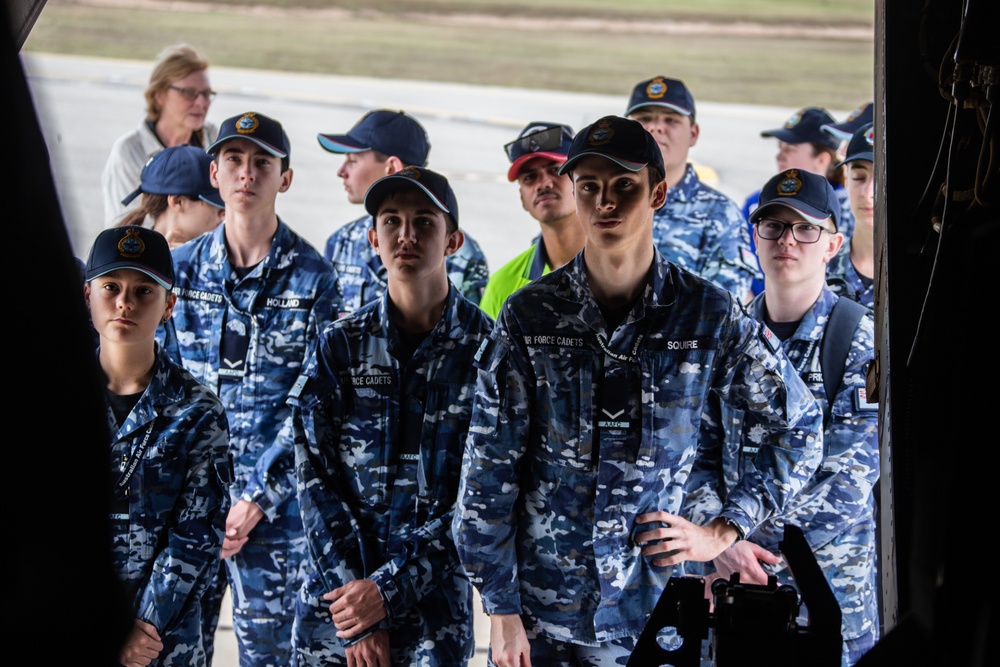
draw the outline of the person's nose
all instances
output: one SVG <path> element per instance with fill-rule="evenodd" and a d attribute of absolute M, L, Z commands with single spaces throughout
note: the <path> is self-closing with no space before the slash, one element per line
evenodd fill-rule
<path fill-rule="evenodd" d="M 866 183 L 863 191 L 866 201 L 870 202 L 874 202 L 875 179 L 871 178 Z"/>
<path fill-rule="evenodd" d="M 239 167 L 238 174 L 241 180 L 248 181 L 253 181 L 255 177 L 255 167 L 252 160 L 247 160 Z"/>
<path fill-rule="evenodd" d="M 546 172 L 546 173 L 541 174 L 536 185 L 536 192 L 542 192 L 553 189 L 557 178 L 562 178 Z"/>
<path fill-rule="evenodd" d="M 617 201 L 613 191 L 611 188 L 602 188 L 597 197 L 597 207 L 599 211 L 613 211 L 616 206 Z"/>
<path fill-rule="evenodd" d="M 778 240 L 778 242 L 784 245 L 793 245 L 797 243 L 796 239 L 795 239 L 792 226 L 786 225 L 783 230 L 781 235 Z"/>
<path fill-rule="evenodd" d="M 116 301 L 116 306 L 119 311 L 124 312 L 128 312 L 134 308 L 134 301 L 130 291 L 128 290 L 121 290 L 118 295 Z"/>
<path fill-rule="evenodd" d="M 412 244 L 416 242 L 416 227 L 411 221 L 406 221 L 399 225 L 398 235 L 399 243 L 405 243 Z"/>

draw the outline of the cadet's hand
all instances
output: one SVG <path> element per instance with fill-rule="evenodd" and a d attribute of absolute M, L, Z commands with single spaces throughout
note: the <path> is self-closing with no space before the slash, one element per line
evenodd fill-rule
<path fill-rule="evenodd" d="M 227 516 L 226 529 L 220 558 L 225 559 L 237 553 L 248 540 L 249 534 L 264 516 L 263 512 L 256 503 L 241 499 L 231 507 Z"/>
<path fill-rule="evenodd" d="M 783 559 L 757 544 L 746 540 L 741 540 L 728 549 L 723 550 L 713 561 L 717 574 L 728 581 L 733 573 L 740 572 L 740 583 L 748 583 L 760 585 L 766 585 L 768 575 L 760 565 L 760 561 L 771 564 L 779 564 Z"/>
<path fill-rule="evenodd" d="M 636 522 L 640 524 L 658 521 L 666 523 L 667 527 L 652 528 L 648 531 L 636 534 L 636 542 L 642 546 L 641 553 L 645 556 L 654 556 L 652 563 L 657 566 L 669 566 L 679 564 L 685 561 L 705 562 L 713 560 L 716 556 L 733 543 L 738 535 L 735 529 L 720 518 L 713 519 L 707 526 L 700 527 L 679 516 L 662 511 L 657 511 L 637 516 Z"/>
<path fill-rule="evenodd" d="M 520 616 L 516 614 L 494 614 L 490 617 L 490 634 L 491 660 L 498 667 L 530 667 L 530 645 Z"/>
<path fill-rule="evenodd" d="M 348 667 L 391 667 L 389 647 L 389 636 L 387 630 L 379 629 L 361 640 L 345 649 Z"/>
<path fill-rule="evenodd" d="M 332 601 L 329 608 L 335 626 L 338 630 L 337 636 L 348 640 L 384 619 L 387 615 L 377 584 L 369 579 L 358 579 L 349 582 L 343 586 L 323 595 L 323 600 Z"/>
<path fill-rule="evenodd" d="M 134 625 L 121 650 L 119 660 L 124 667 L 146 667 L 158 656 L 163 647 L 162 641 L 155 626 L 135 618 Z"/>

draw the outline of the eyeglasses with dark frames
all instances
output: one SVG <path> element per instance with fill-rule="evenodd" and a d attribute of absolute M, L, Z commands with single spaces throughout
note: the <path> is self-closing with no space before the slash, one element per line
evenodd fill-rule
<path fill-rule="evenodd" d="M 204 96 L 207 102 L 212 102 L 217 95 L 216 91 L 210 89 L 204 90 L 200 90 L 193 88 L 184 88 L 172 85 L 170 85 L 169 88 L 179 93 L 186 99 L 193 102 L 200 96 Z"/>
<path fill-rule="evenodd" d="M 832 234 L 837 233 L 820 225 L 809 223 L 790 223 L 776 219 L 762 218 L 754 223 L 761 238 L 775 241 L 781 239 L 787 229 L 791 229 L 793 238 L 799 243 L 808 244 L 816 243 L 820 238 L 823 231 Z"/>

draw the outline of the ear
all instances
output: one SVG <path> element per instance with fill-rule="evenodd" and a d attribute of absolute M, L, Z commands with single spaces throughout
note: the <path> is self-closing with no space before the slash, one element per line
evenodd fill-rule
<path fill-rule="evenodd" d="M 279 188 L 279 192 L 284 193 L 289 189 L 292 182 L 293 175 L 293 171 L 290 167 L 281 174 L 281 183 Z"/>
<path fill-rule="evenodd" d="M 450 256 L 457 252 L 461 248 L 464 243 L 464 233 L 461 229 L 457 229 L 450 233 L 445 251 L 445 257 Z"/>
<path fill-rule="evenodd" d="M 384 164 L 385 172 L 385 176 L 391 175 L 401 170 L 406 166 L 398 156 L 389 156 Z"/>
<path fill-rule="evenodd" d="M 654 189 L 652 195 L 652 208 L 655 210 L 661 208 L 665 202 L 668 189 L 668 187 L 666 180 L 661 180 Z"/>
<path fill-rule="evenodd" d="M 213 186 L 218 189 L 220 188 L 219 182 L 217 177 L 218 165 L 217 161 L 214 158 L 210 164 L 210 181 Z"/>
<path fill-rule="evenodd" d="M 700 127 L 698 123 L 691 121 L 691 131 L 690 138 L 689 147 L 695 146 L 697 142 L 700 135 Z"/>
<path fill-rule="evenodd" d="M 88 282 L 84 284 L 83 289 L 85 302 L 89 311 L 90 306 L 91 288 L 91 284 Z"/>
<path fill-rule="evenodd" d="M 368 239 L 377 256 L 379 251 L 379 246 L 377 232 L 375 226 L 375 222 L 373 219 L 373 225 L 368 230 Z"/>
<path fill-rule="evenodd" d="M 163 315 L 160 322 L 164 323 L 171 318 L 177 299 L 177 295 L 173 291 L 166 293 L 166 303 Z"/>
<path fill-rule="evenodd" d="M 156 108 L 157 114 L 161 113 L 164 106 L 164 101 L 166 96 L 168 92 L 168 89 L 162 89 L 153 94 L 154 99 L 156 104 Z"/>
<path fill-rule="evenodd" d="M 178 212 L 183 213 L 186 209 L 191 200 L 190 200 L 183 196 L 177 195 L 167 195 L 167 204 L 169 208 Z"/>
<path fill-rule="evenodd" d="M 824 254 L 823 261 L 824 263 L 828 263 L 840 250 L 845 240 L 844 235 L 839 232 L 829 235 L 828 246 Z"/>

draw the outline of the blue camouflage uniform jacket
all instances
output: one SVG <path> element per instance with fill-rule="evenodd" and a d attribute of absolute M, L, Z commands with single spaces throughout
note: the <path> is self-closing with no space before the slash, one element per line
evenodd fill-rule
<path fill-rule="evenodd" d="M 828 264 L 826 274 L 828 282 L 832 279 L 843 281 L 849 288 L 855 300 L 873 310 L 875 290 L 874 281 L 863 279 L 857 271 L 850 259 L 850 238 Z"/>
<path fill-rule="evenodd" d="M 336 318 L 341 306 L 336 271 L 316 250 L 280 220 L 268 255 L 241 280 L 229 262 L 225 236 L 225 224 L 172 250 L 176 276 L 174 289 L 178 297 L 173 316 L 162 329 L 168 353 L 220 397 L 228 413 L 235 474 L 234 499 L 255 502 L 269 520 L 254 527 L 254 540 L 282 539 L 290 531 L 302 534 L 295 488 L 293 453 L 274 443 L 288 412 L 287 397 L 321 329 Z"/>
<path fill-rule="evenodd" d="M 387 284 L 387 271 L 369 242 L 367 231 L 373 227 L 372 216 L 367 214 L 337 229 L 328 237 L 323 256 L 335 265 L 339 275 L 344 304 L 343 314 L 347 314 L 376 299 L 385 291 Z M 463 229 L 465 237 L 463 245 L 457 252 L 445 259 L 449 278 L 466 298 L 478 305 L 489 277 L 488 265 L 483 252 L 477 242 Z"/>
<path fill-rule="evenodd" d="M 377 584 L 389 616 L 382 626 L 390 629 L 393 644 L 414 645 L 434 640 L 441 664 L 459 664 L 470 657 L 474 648 L 471 587 L 460 567 L 451 534 L 451 518 L 458 491 L 462 454 L 470 420 L 476 375 L 473 357 L 492 329 L 492 320 L 451 286 L 442 317 L 404 366 L 394 356 L 401 345 L 397 329 L 390 319 L 388 293 L 330 326 L 322 335 L 316 355 L 307 367 L 289 401 L 294 407 L 289 430 L 295 448 L 300 504 L 313 566 L 306 589 L 313 598 L 353 580 L 367 577 Z M 325 610 L 329 603 L 315 599 Z"/>
<path fill-rule="evenodd" d="M 110 439 L 110 460 L 112 557 L 115 569 L 130 598 L 135 617 L 156 626 L 165 647 L 153 665 L 206 665 L 206 657 L 202 642 L 200 598 L 217 572 L 229 503 L 228 423 L 219 399 L 174 362 L 158 346 L 152 381 L 120 426 L 109 404 L 107 410 Z"/>
<path fill-rule="evenodd" d="M 654 213 L 653 226 L 654 243 L 665 258 L 733 293 L 742 301 L 746 299 L 754 279 L 761 277 L 761 272 L 748 235 L 745 221 L 736 203 L 720 192 L 702 183 L 692 165 L 688 164 L 684 176 L 676 186 L 669 189 L 665 203 Z"/>
<path fill-rule="evenodd" d="M 847 640 L 873 633 L 878 637 L 875 523 L 873 488 L 880 474 L 877 404 L 868 401 L 865 390 L 866 368 L 874 357 L 874 323 L 872 314 L 865 315 L 854 332 L 841 385 L 831 405 L 829 421 L 823 434 L 823 460 L 810 482 L 793 497 L 783 511 L 759 525 L 747 538 L 776 553 L 787 523 L 800 526 L 842 609 L 842 636 Z M 733 489 L 737 489 L 742 475 L 758 466 L 762 438 L 741 412 L 716 404 L 706 413 L 700 455 L 689 479 L 685 513 L 695 523 L 716 515 Z M 823 332 L 838 295 L 826 288 L 792 335 L 781 346 L 822 407 L 828 404 L 819 356 Z M 762 295 L 749 305 L 757 320 L 764 320 L 764 305 Z M 795 585 L 790 572 L 782 565 L 775 571 L 781 584 Z"/>
<path fill-rule="evenodd" d="M 645 292 L 608 341 L 602 313 L 587 286 L 582 251 L 573 261 L 524 287 L 507 299 L 481 360 L 472 423 L 463 462 L 463 480 L 453 524 L 458 552 L 489 613 L 525 613 L 541 634 L 567 642 L 594 644 L 625 636 L 638 637 L 673 571 L 642 556 L 634 534 L 649 529 L 635 524 L 636 515 L 657 510 L 679 513 L 685 483 L 697 450 L 702 408 L 710 393 L 758 416 L 765 437 L 760 469 L 744 477 L 719 513 L 747 534 L 808 481 L 819 462 L 819 450 L 811 443 L 821 436 L 821 410 L 776 344 L 731 294 L 656 255 Z"/>

